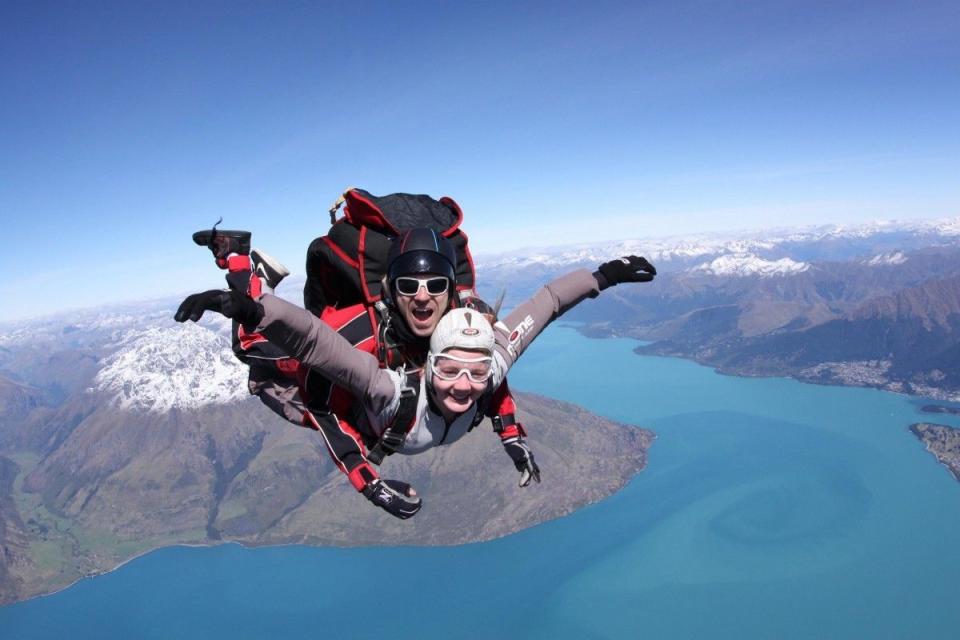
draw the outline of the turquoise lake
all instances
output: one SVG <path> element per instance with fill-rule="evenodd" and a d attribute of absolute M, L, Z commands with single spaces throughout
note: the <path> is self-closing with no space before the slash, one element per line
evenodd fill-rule
<path fill-rule="evenodd" d="M 906 428 L 923 420 L 960 426 L 955 416 L 921 414 L 925 400 L 871 390 L 807 385 L 788 380 L 726 377 L 684 360 L 635 356 L 633 340 L 587 340 L 569 328 L 551 327 L 511 372 L 511 386 L 578 403 L 607 417 L 653 429 L 659 435 L 650 452 L 648 467 L 617 495 L 574 514 L 497 541 L 451 548 L 383 548 L 349 549 L 290 547 L 247 550 L 238 546 L 164 549 L 144 556 L 107 575 L 83 581 L 58 594 L 0 608 L 0 637 L 5 638 L 460 638 L 960 638 L 960 607 L 955 603 L 960 564 L 960 486 Z M 531 490 L 548 491 L 551 469 L 544 469 L 545 483 Z"/>

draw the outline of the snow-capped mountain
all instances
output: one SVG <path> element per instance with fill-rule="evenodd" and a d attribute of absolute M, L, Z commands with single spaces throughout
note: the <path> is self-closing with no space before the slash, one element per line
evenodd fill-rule
<path fill-rule="evenodd" d="M 765 277 L 784 275 L 806 271 L 809 267 L 808 263 L 794 261 L 789 258 L 783 258 L 772 261 L 763 259 L 751 254 L 731 254 L 722 256 L 693 268 L 691 270 L 715 275 L 734 276 L 738 277 L 755 275 Z"/>
<path fill-rule="evenodd" d="M 95 377 L 92 390 L 109 394 L 113 405 L 123 409 L 163 413 L 173 409 L 193 409 L 212 404 L 229 404 L 247 397 L 246 384 L 247 368 L 238 361 L 233 354 L 228 340 L 205 327 L 189 323 L 173 327 L 155 327 L 127 332 L 123 338 L 120 349 L 103 360 L 103 367 Z"/>
<path fill-rule="evenodd" d="M 904 264 L 907 260 L 907 256 L 901 251 L 896 251 L 891 253 L 879 254 L 861 262 L 870 266 L 895 265 L 899 265 Z"/>
<path fill-rule="evenodd" d="M 216 314 L 207 314 L 200 325 L 179 325 L 172 320 L 176 299 L 141 303 L 116 305 L 91 310 L 75 311 L 9 325 L 0 334 L 0 375 L 44 391 L 50 402 L 57 403 L 73 393 L 86 389 L 108 393 L 115 397 L 116 406 L 131 409 L 157 411 L 233 401 L 238 393 L 243 395 L 245 374 L 229 349 L 230 321 Z"/>

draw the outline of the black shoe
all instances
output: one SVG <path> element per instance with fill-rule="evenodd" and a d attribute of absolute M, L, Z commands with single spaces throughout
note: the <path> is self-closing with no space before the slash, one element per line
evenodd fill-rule
<path fill-rule="evenodd" d="M 253 249 L 250 255 L 254 273 L 259 277 L 263 279 L 265 285 L 271 290 L 275 289 L 278 284 L 291 272 L 280 262 L 268 254 L 258 249 Z"/>
<path fill-rule="evenodd" d="M 198 245 L 208 247 L 217 259 L 227 258 L 230 254 L 250 255 L 251 232 L 239 230 L 228 230 L 216 229 L 216 225 L 211 229 L 195 232 L 192 237 L 194 242 Z"/>

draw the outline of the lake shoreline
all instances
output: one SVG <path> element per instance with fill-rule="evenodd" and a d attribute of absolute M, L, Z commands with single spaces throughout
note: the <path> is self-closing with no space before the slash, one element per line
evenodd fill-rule
<path fill-rule="evenodd" d="M 682 353 L 661 353 L 644 351 L 645 345 L 633 348 L 634 353 L 642 357 L 656 357 L 675 358 L 692 362 L 711 369 L 720 375 L 744 378 L 784 378 L 815 385 L 851 388 L 868 388 L 910 397 L 920 397 L 943 402 L 960 403 L 960 391 L 927 386 L 919 386 L 911 383 L 885 378 L 879 381 L 873 376 L 857 377 L 853 375 L 839 375 L 827 377 L 822 374 L 822 369 L 810 368 L 798 370 L 792 368 L 770 371 L 761 371 L 745 368 L 722 367 L 705 359 Z M 854 367 L 859 363 L 824 363 L 836 370 L 844 366 Z M 960 410 L 951 411 L 949 407 L 939 407 L 943 410 L 926 411 L 932 413 L 953 413 L 960 414 Z M 578 328 L 584 336 L 592 338 L 601 337 Z M 610 334 L 608 338 L 630 337 Z"/>

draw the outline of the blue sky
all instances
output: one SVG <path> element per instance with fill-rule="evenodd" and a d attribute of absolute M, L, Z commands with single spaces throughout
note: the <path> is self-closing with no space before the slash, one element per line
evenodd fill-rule
<path fill-rule="evenodd" d="M 249 228 L 257 245 L 301 271 L 305 247 L 328 226 L 327 205 L 349 184 L 380 194 L 398 191 L 454 196 L 463 206 L 475 253 L 592 240 L 758 227 L 960 215 L 960 4 L 953 2 L 423 2 L 6 2 L 0 3 L 0 209 L 8 242 L 0 254 L 4 273 L 2 321 L 104 302 L 145 298 L 218 286 L 221 276 L 189 235 L 223 216 L 225 228 Z"/>

